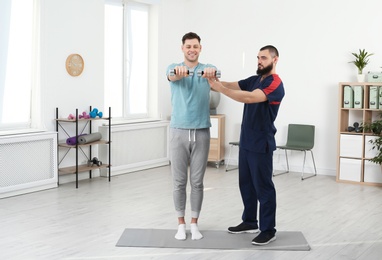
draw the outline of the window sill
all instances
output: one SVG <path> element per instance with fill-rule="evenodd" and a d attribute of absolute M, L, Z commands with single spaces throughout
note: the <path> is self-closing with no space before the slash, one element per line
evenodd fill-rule
<path fill-rule="evenodd" d="M 118 125 L 131 124 L 148 123 L 154 122 L 165 121 L 165 120 L 158 118 L 146 118 L 144 119 L 122 119 L 112 120 L 112 125 Z M 106 125 L 108 124 L 104 124 L 102 125 Z"/>
<path fill-rule="evenodd" d="M 16 135 L 27 134 L 34 133 L 45 132 L 48 130 L 42 129 L 18 129 L 16 130 L 12 130 L 0 131 L 0 136 L 5 136 Z"/>

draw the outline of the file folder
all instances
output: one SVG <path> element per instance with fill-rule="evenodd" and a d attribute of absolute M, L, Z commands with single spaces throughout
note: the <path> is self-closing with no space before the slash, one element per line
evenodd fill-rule
<path fill-rule="evenodd" d="M 363 87 L 361 86 L 354 86 L 354 108 L 363 108 Z"/>
<path fill-rule="evenodd" d="M 369 108 L 372 109 L 378 109 L 379 107 L 379 86 L 370 86 L 369 91 Z"/>
<path fill-rule="evenodd" d="M 344 92 L 343 108 L 353 108 L 354 104 L 354 94 L 353 90 L 351 86 L 344 86 Z"/>

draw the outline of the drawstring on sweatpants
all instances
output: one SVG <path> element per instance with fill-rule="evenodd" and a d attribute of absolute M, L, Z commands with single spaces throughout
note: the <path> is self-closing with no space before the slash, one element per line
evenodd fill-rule
<path fill-rule="evenodd" d="M 193 141 L 196 142 L 196 129 L 193 129 L 193 138 L 194 140 Z M 189 129 L 189 142 L 191 142 L 192 141 L 191 138 L 191 129 Z"/>

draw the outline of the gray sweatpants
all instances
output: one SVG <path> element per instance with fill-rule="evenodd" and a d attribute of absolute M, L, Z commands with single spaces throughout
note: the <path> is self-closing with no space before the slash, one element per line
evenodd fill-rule
<path fill-rule="evenodd" d="M 187 198 L 186 191 L 188 176 L 188 165 L 190 169 L 190 178 L 191 192 L 190 196 L 191 212 L 191 218 L 198 218 L 200 213 L 203 199 L 203 191 L 204 187 L 203 182 L 205 172 L 207 164 L 210 142 L 210 128 L 200 129 L 184 129 L 170 128 L 170 152 L 171 168 L 173 179 L 173 195 L 175 208 L 178 217 L 185 217 L 186 200 Z"/>

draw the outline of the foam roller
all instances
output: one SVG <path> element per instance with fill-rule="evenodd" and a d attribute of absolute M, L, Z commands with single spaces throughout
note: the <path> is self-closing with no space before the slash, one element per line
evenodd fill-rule
<path fill-rule="evenodd" d="M 76 145 L 77 139 L 77 137 L 75 136 L 71 137 L 70 137 L 66 140 L 66 144 L 69 145 Z M 78 136 L 79 137 L 84 135 L 88 135 L 85 133 Z"/>
<path fill-rule="evenodd" d="M 90 134 L 87 135 L 79 136 L 78 143 L 81 144 L 85 144 L 98 141 L 102 139 L 102 134 L 98 132 Z"/>

